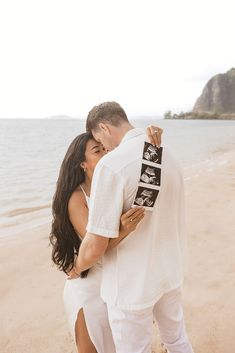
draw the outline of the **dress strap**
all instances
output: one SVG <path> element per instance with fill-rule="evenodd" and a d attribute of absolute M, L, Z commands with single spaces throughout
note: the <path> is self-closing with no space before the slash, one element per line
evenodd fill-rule
<path fill-rule="evenodd" d="M 87 204 L 89 203 L 89 198 L 85 192 L 85 191 L 82 186 L 81 184 L 80 187 L 85 197 Z"/>
<path fill-rule="evenodd" d="M 81 184 L 80 187 L 85 196 L 87 196 Z"/>

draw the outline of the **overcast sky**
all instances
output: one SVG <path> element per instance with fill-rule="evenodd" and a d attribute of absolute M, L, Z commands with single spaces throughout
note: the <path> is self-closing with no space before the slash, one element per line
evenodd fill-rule
<path fill-rule="evenodd" d="M 129 115 L 161 115 L 169 109 L 175 112 L 190 110 L 209 78 L 215 74 L 225 72 L 235 65 L 235 24 L 234 20 L 235 8 L 234 1 L 170 0 L 155 1 L 149 0 L 82 0 L 6 0 L 0 2 L 0 118 L 27 117 L 38 118 L 64 114 L 76 117 L 85 117 L 92 106 L 104 101 L 111 100 L 118 101 L 125 109 Z"/>

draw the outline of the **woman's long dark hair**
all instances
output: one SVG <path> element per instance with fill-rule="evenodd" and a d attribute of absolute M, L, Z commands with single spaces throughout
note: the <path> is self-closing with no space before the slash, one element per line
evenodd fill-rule
<path fill-rule="evenodd" d="M 52 205 L 52 212 L 53 216 L 52 227 L 50 235 L 50 242 L 53 246 L 52 253 L 52 259 L 53 261 L 61 271 L 68 272 L 72 269 L 74 263 L 75 257 L 79 250 L 81 243 L 81 241 L 72 224 L 69 219 L 68 206 L 69 201 L 72 194 L 79 185 L 85 181 L 85 173 L 80 164 L 85 160 L 85 154 L 87 143 L 93 136 L 89 133 L 83 133 L 75 138 L 70 145 L 67 151 L 61 166 Z M 81 277 L 86 277 L 89 270 L 87 270 L 82 272 Z"/>

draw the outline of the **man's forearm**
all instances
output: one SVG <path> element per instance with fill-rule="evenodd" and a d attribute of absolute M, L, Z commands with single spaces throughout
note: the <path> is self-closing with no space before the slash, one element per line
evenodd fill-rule
<path fill-rule="evenodd" d="M 87 233 L 84 238 L 82 242 L 80 247 L 78 256 L 76 260 L 75 265 L 76 272 L 80 273 L 85 270 L 90 268 L 98 262 L 105 252 L 106 249 L 108 245 L 109 239 L 104 237 L 94 235 L 94 234 Z"/>

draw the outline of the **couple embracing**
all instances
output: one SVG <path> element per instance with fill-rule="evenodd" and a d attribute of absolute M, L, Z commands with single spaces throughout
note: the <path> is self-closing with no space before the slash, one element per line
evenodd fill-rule
<path fill-rule="evenodd" d="M 86 126 L 87 132 L 76 137 L 69 147 L 61 167 L 53 203 L 53 221 L 50 239 L 53 246 L 52 257 L 58 268 L 68 274 L 64 290 L 64 301 L 71 328 L 76 340 L 78 353 L 151 353 L 152 324 L 154 319 L 158 326 L 162 342 L 169 353 L 193 353 L 185 328 L 181 297 L 181 291 L 186 259 L 186 239 L 184 217 L 184 189 L 182 171 L 178 163 L 172 155 L 168 147 L 160 145 L 162 129 L 149 127 L 146 132 L 131 125 L 123 108 L 116 102 L 106 102 L 92 108 L 88 116 Z"/>

